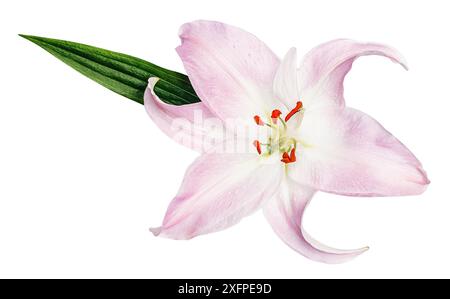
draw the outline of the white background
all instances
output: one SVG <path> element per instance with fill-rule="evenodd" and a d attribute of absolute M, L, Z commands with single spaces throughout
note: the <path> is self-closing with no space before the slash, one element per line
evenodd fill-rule
<path fill-rule="evenodd" d="M 1 1 L 0 8 L 1 64 L 0 77 L 0 277 L 52 277 L 241 278 L 450 277 L 450 209 L 448 173 L 450 158 L 448 130 L 450 110 L 449 85 L 450 45 L 447 1 L 241 1 L 73 1 Z M 354 261 L 339 265 L 327 265 L 313 262 L 294 252 L 278 239 L 259 212 L 228 230 L 187 241 L 175 241 L 154 237 L 147 229 L 160 224 L 168 203 L 176 193 L 186 168 L 197 154 L 180 146 L 161 133 L 147 116 L 142 106 L 116 95 L 79 74 L 33 44 L 16 35 L 24 33 L 77 41 L 137 56 L 171 69 L 184 70 L 174 49 L 179 43 L 177 35 L 179 24 L 200 18 L 217 20 L 236 25 L 256 34 L 281 57 L 292 46 L 296 46 L 301 55 L 317 44 L 339 37 L 386 43 L 398 48 L 407 59 L 410 67 L 409 73 L 382 57 L 366 57 L 359 59 L 345 81 L 347 103 L 372 115 L 409 147 L 422 161 L 432 183 L 422 196 L 397 198 L 350 198 L 318 193 L 307 213 L 305 227 L 320 241 L 338 248 L 352 248 L 368 245 L 372 248 Z"/>

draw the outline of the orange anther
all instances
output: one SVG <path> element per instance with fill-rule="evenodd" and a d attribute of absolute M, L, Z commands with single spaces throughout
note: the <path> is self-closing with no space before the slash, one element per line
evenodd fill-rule
<path fill-rule="evenodd" d="M 293 109 L 286 115 L 285 120 L 286 122 L 296 113 L 300 111 L 300 110 L 303 106 L 302 102 L 300 101 L 299 100 L 296 104 L 296 107 Z"/>
<path fill-rule="evenodd" d="M 265 124 L 258 115 L 255 115 L 254 118 L 255 123 L 258 125 L 263 126 Z"/>
<path fill-rule="evenodd" d="M 276 124 L 278 119 L 282 113 L 280 110 L 276 109 L 272 111 L 271 115 L 272 121 Z"/>
<path fill-rule="evenodd" d="M 293 148 L 290 153 L 290 157 L 288 158 L 290 158 L 290 162 L 294 162 L 296 161 L 295 148 Z"/>
<path fill-rule="evenodd" d="M 256 139 L 253 143 L 253 144 L 255 147 L 259 155 L 260 153 L 261 155 L 262 150 L 261 152 L 261 145 L 259 141 L 257 140 Z"/>
<path fill-rule="evenodd" d="M 281 161 L 287 164 L 290 163 L 294 162 L 296 161 L 295 148 L 291 149 L 290 154 L 289 154 L 286 152 L 283 153 Z"/>

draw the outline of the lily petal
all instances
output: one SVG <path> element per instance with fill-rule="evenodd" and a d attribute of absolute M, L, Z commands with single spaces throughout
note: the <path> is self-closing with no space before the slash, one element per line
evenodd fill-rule
<path fill-rule="evenodd" d="M 406 61 L 398 51 L 388 46 L 374 43 L 362 43 L 346 39 L 338 39 L 320 45 L 310 51 L 304 58 L 299 68 L 298 83 L 305 107 L 309 107 L 319 105 L 329 105 L 329 104 L 342 106 L 346 104 L 343 97 L 343 82 L 346 75 L 350 70 L 355 59 L 361 56 L 368 55 L 379 55 L 387 57 L 400 64 L 407 70 Z"/>
<path fill-rule="evenodd" d="M 180 30 L 180 36 L 182 43 L 177 49 L 193 86 L 202 101 L 222 120 L 229 118 L 239 118 L 250 119 L 256 114 L 265 115 L 271 111 L 275 104 L 273 100 L 272 85 L 276 70 L 279 64 L 279 60 L 267 46 L 253 35 L 239 28 L 213 21 L 197 21 L 183 25 Z"/>
<path fill-rule="evenodd" d="M 297 156 L 297 163 L 292 163 L 288 172 L 291 178 L 298 182 L 322 191 L 353 196 L 388 196 L 415 195 L 424 192 L 429 182 L 420 162 L 404 145 L 386 130 L 374 119 L 360 111 L 349 108 L 341 109 L 318 109 L 305 114 L 301 128 L 302 145 Z"/>
<path fill-rule="evenodd" d="M 295 48 L 291 48 L 287 53 L 281 63 L 275 75 L 273 89 L 274 87 L 274 93 L 277 98 L 283 102 L 288 109 L 290 109 L 295 106 L 296 102 L 300 99 L 299 94 L 299 90 L 297 82 L 297 53 Z"/>
<path fill-rule="evenodd" d="M 161 228 L 152 229 L 153 234 L 175 239 L 189 239 L 199 235 L 222 230 L 237 223 L 244 217 L 257 210 L 265 200 L 271 198 L 279 186 L 282 175 L 282 166 L 278 163 L 264 163 L 266 159 L 255 154 L 236 154 L 208 153 L 198 158 L 187 170 L 184 180 L 178 193 L 169 206 Z"/>
<path fill-rule="evenodd" d="M 216 142 L 222 142 L 221 131 L 212 131 L 218 127 L 209 128 L 203 125 L 203 120 L 215 117 L 212 113 L 202 102 L 180 106 L 172 105 L 162 102 L 154 92 L 154 87 L 159 79 L 155 77 L 151 77 L 144 94 L 144 104 L 147 112 L 150 117 L 164 133 L 178 142 L 188 147 L 197 151 L 202 152 L 212 146 Z M 209 141 L 211 144 L 207 145 Z"/>
<path fill-rule="evenodd" d="M 266 218 L 271 225 L 276 234 L 289 246 L 296 251 L 308 258 L 317 261 L 327 263 L 341 263 L 352 259 L 369 249 L 366 247 L 354 250 L 341 250 L 328 247 L 311 238 L 303 228 L 302 223 L 304 213 L 307 206 L 314 194 L 315 190 L 290 181 L 285 180 L 282 184 L 278 192 L 273 199 L 266 204 L 263 209 Z"/>

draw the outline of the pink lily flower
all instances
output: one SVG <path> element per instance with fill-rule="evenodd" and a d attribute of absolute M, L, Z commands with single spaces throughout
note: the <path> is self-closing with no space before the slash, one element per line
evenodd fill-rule
<path fill-rule="evenodd" d="M 164 103 L 152 92 L 158 78 L 150 78 L 145 95 L 145 106 L 149 115 L 164 132 L 173 138 L 176 133 L 198 139 L 212 133 L 194 123 L 195 110 L 208 117 L 215 117 L 225 123 L 227 119 L 243 119 L 253 122 L 253 126 L 266 128 L 268 132 L 267 140 L 245 140 L 254 149 L 248 153 L 203 151 L 188 169 L 179 191 L 169 206 L 161 227 L 150 229 L 154 234 L 174 239 L 187 239 L 225 229 L 237 223 L 244 217 L 262 208 L 265 216 L 275 232 L 288 246 L 310 259 L 327 263 L 337 263 L 347 261 L 366 251 L 368 247 L 352 250 L 339 250 L 328 247 L 311 238 L 302 226 L 303 215 L 316 190 L 350 196 L 396 196 L 421 194 L 430 183 L 420 162 L 404 145 L 367 114 L 345 106 L 343 94 L 343 80 L 357 57 L 365 55 L 382 55 L 406 67 L 405 59 L 395 50 L 384 45 L 341 39 L 320 45 L 309 52 L 298 67 L 296 50 L 292 48 L 281 61 L 265 44 L 251 34 L 238 28 L 221 23 L 208 21 L 196 21 L 182 26 L 180 32 L 182 43 L 177 49 L 194 88 L 203 102 L 175 107 Z M 172 124 L 176 118 L 182 118 L 192 124 L 190 130 L 173 131 Z"/>

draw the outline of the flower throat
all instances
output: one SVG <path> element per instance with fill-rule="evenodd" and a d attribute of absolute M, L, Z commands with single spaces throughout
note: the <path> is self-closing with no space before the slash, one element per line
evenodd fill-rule
<path fill-rule="evenodd" d="M 255 115 L 254 118 L 255 123 L 260 126 L 267 126 L 271 128 L 271 132 L 267 143 L 262 143 L 256 139 L 253 144 L 259 155 L 266 155 L 268 156 L 275 152 L 279 152 L 282 156 L 280 161 L 286 164 L 296 162 L 296 156 L 297 140 L 288 134 L 288 121 L 299 112 L 302 116 L 304 110 L 302 102 L 298 101 L 293 109 L 283 118 L 281 117 L 282 113 L 280 110 L 276 109 L 272 111 L 269 122 L 264 122 L 260 116 Z"/>

